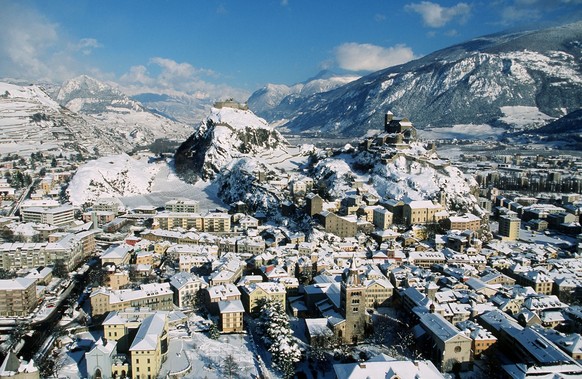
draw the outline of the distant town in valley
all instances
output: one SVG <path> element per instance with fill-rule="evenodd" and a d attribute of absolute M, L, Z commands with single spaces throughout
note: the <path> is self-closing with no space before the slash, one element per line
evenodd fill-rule
<path fill-rule="evenodd" d="M 484 52 L 445 50 L 394 70 L 370 74 L 369 80 L 335 80 L 314 94 L 289 93 L 273 106 L 272 87 L 256 92 L 246 103 L 227 98 L 209 105 L 196 125 L 187 125 L 158 109 L 154 111 L 114 88 L 85 75 L 72 79 L 60 88 L 0 82 L 0 379 L 77 378 L 249 378 L 348 379 L 383 378 L 582 378 L 582 187 L 580 39 L 581 23 L 559 29 L 485 42 Z M 426 94 L 424 72 L 438 63 L 441 76 L 466 74 L 454 93 Z M 508 53 L 506 39 L 516 38 L 518 47 L 541 36 L 579 41 L 561 44 L 568 52 L 522 50 Z M 537 106 L 513 101 L 531 89 L 536 86 Z M 493 92 L 486 84 L 502 75 L 492 68 L 499 62 L 506 76 Z M 440 91 L 454 81 L 440 78 Z M 484 105 L 468 102 L 469 94 Z M 402 86 L 422 82 L 417 88 Z"/>

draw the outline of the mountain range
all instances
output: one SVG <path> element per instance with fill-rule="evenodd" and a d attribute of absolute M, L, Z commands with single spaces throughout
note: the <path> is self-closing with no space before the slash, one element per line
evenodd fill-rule
<path fill-rule="evenodd" d="M 378 129 L 386 112 L 390 111 L 399 116 L 409 117 L 419 129 L 471 124 L 485 124 L 508 131 L 515 131 L 539 128 L 554 120 L 580 109 L 582 102 L 582 21 L 548 29 L 495 34 L 479 38 L 438 51 L 416 60 L 375 72 L 330 90 L 305 96 L 288 95 L 277 101 L 285 92 L 285 87 L 270 85 L 254 93 L 249 100 L 249 106 L 269 121 L 284 120 L 278 123 L 290 133 L 296 134 L 346 137 L 363 135 L 372 129 Z"/>
<path fill-rule="evenodd" d="M 142 146 L 146 146 L 161 138 L 182 141 L 193 131 L 189 126 L 152 112 L 136 101 L 109 85 L 87 76 L 81 76 L 71 79 L 59 87 L 40 85 L 22 85 L 0 82 L 0 139 L 2 146 L 0 153 L 16 152 L 22 153 L 55 149 L 75 151 L 98 156 L 112 153 L 129 152 Z"/>

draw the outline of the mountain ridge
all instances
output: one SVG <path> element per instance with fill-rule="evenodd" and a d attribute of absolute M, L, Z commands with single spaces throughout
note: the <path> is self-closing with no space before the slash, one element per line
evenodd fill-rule
<path fill-rule="evenodd" d="M 380 123 L 384 113 L 389 110 L 396 114 L 414 115 L 415 123 L 419 128 L 465 124 L 487 124 L 510 131 L 522 128 L 538 128 L 541 124 L 534 122 L 529 125 L 513 125 L 504 121 L 503 107 L 531 106 L 548 116 L 548 122 L 580 108 L 582 104 L 582 69 L 579 63 L 582 56 L 582 21 L 548 29 L 495 34 L 478 38 L 440 50 L 416 60 L 372 73 L 335 89 L 283 104 L 270 112 L 287 121 L 280 126 L 294 134 L 316 134 L 332 136 L 361 136 Z"/>

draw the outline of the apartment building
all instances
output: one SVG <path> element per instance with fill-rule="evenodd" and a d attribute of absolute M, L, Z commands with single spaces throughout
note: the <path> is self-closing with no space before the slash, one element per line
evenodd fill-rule
<path fill-rule="evenodd" d="M 160 212 L 154 216 L 154 225 L 157 225 L 159 228 L 168 230 L 176 228 L 190 229 L 194 228 L 198 231 L 214 233 L 229 232 L 231 228 L 231 219 L 230 214 L 218 212 L 213 212 L 202 215 L 198 213 L 176 212 Z"/>
<path fill-rule="evenodd" d="M 145 318 L 140 326 L 130 347 L 131 366 L 132 378 L 137 379 L 152 379 L 157 378 L 159 372 L 162 364 L 167 358 L 168 350 L 168 324 L 167 315 L 163 313 L 156 313 Z"/>
<path fill-rule="evenodd" d="M 504 215 L 499 217 L 499 229 L 498 234 L 505 240 L 516 240 L 519 236 L 519 232 L 521 221 L 516 214 L 510 214 L 508 215 Z"/>
<path fill-rule="evenodd" d="M 165 203 L 165 207 L 166 211 L 172 212 L 183 213 L 199 213 L 200 209 L 199 202 L 195 200 L 185 199 L 175 199 L 169 201 Z"/>
<path fill-rule="evenodd" d="M 446 227 L 451 230 L 462 230 L 460 231 L 468 230 L 477 231 L 481 226 L 481 218 L 472 214 L 467 214 L 460 216 L 452 216 L 445 220 Z"/>
<path fill-rule="evenodd" d="M 57 207 L 21 207 L 21 214 L 23 222 L 31 222 L 61 227 L 65 227 L 71 225 L 75 219 L 75 208 L 70 205 L 62 205 Z"/>
<path fill-rule="evenodd" d="M 285 310 L 286 306 L 286 289 L 284 284 L 271 282 L 261 282 L 259 283 L 252 283 L 240 287 L 241 293 L 241 298 L 246 311 L 251 314 L 257 314 L 260 310 L 261 302 L 267 299 L 279 302 Z"/>
<path fill-rule="evenodd" d="M 243 331 L 244 326 L 243 321 L 243 317 L 245 309 L 241 301 L 239 300 L 234 300 L 230 301 L 218 301 L 219 315 L 219 330 L 224 333 L 238 333 Z"/>
<path fill-rule="evenodd" d="M 112 290 L 102 287 L 92 293 L 90 297 L 92 313 L 93 317 L 97 317 L 111 311 L 120 311 L 129 307 L 148 307 L 154 310 L 173 310 L 173 292 L 170 287 L 170 283 L 151 283 L 149 284 L 142 284 L 138 290 L 127 289 L 123 290 Z"/>
<path fill-rule="evenodd" d="M 0 316 L 28 316 L 37 304 L 36 287 L 36 279 L 32 278 L 16 278 L 14 279 L 4 279 L 0 280 Z"/>

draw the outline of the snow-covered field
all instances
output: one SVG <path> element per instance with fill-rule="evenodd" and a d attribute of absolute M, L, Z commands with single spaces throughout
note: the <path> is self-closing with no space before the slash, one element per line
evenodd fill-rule
<path fill-rule="evenodd" d="M 505 131 L 501 128 L 495 128 L 485 124 L 478 125 L 472 124 L 463 124 L 461 125 L 454 125 L 450 127 L 430 128 L 419 130 L 418 134 L 421 139 L 427 140 L 450 139 L 468 139 L 473 140 L 496 139 L 502 135 Z"/>
<path fill-rule="evenodd" d="M 71 204 L 79 206 L 100 198 L 119 198 L 126 207 L 134 207 L 146 205 L 162 206 L 169 200 L 182 197 L 200 201 L 200 209 L 211 209 L 224 206 L 217 196 L 218 190 L 209 182 L 200 181 L 193 185 L 185 182 L 175 175 L 171 165 L 171 161 L 156 161 L 146 155 L 133 157 L 126 154 L 105 157 L 91 161 L 80 167 L 71 182 L 67 190 Z"/>

